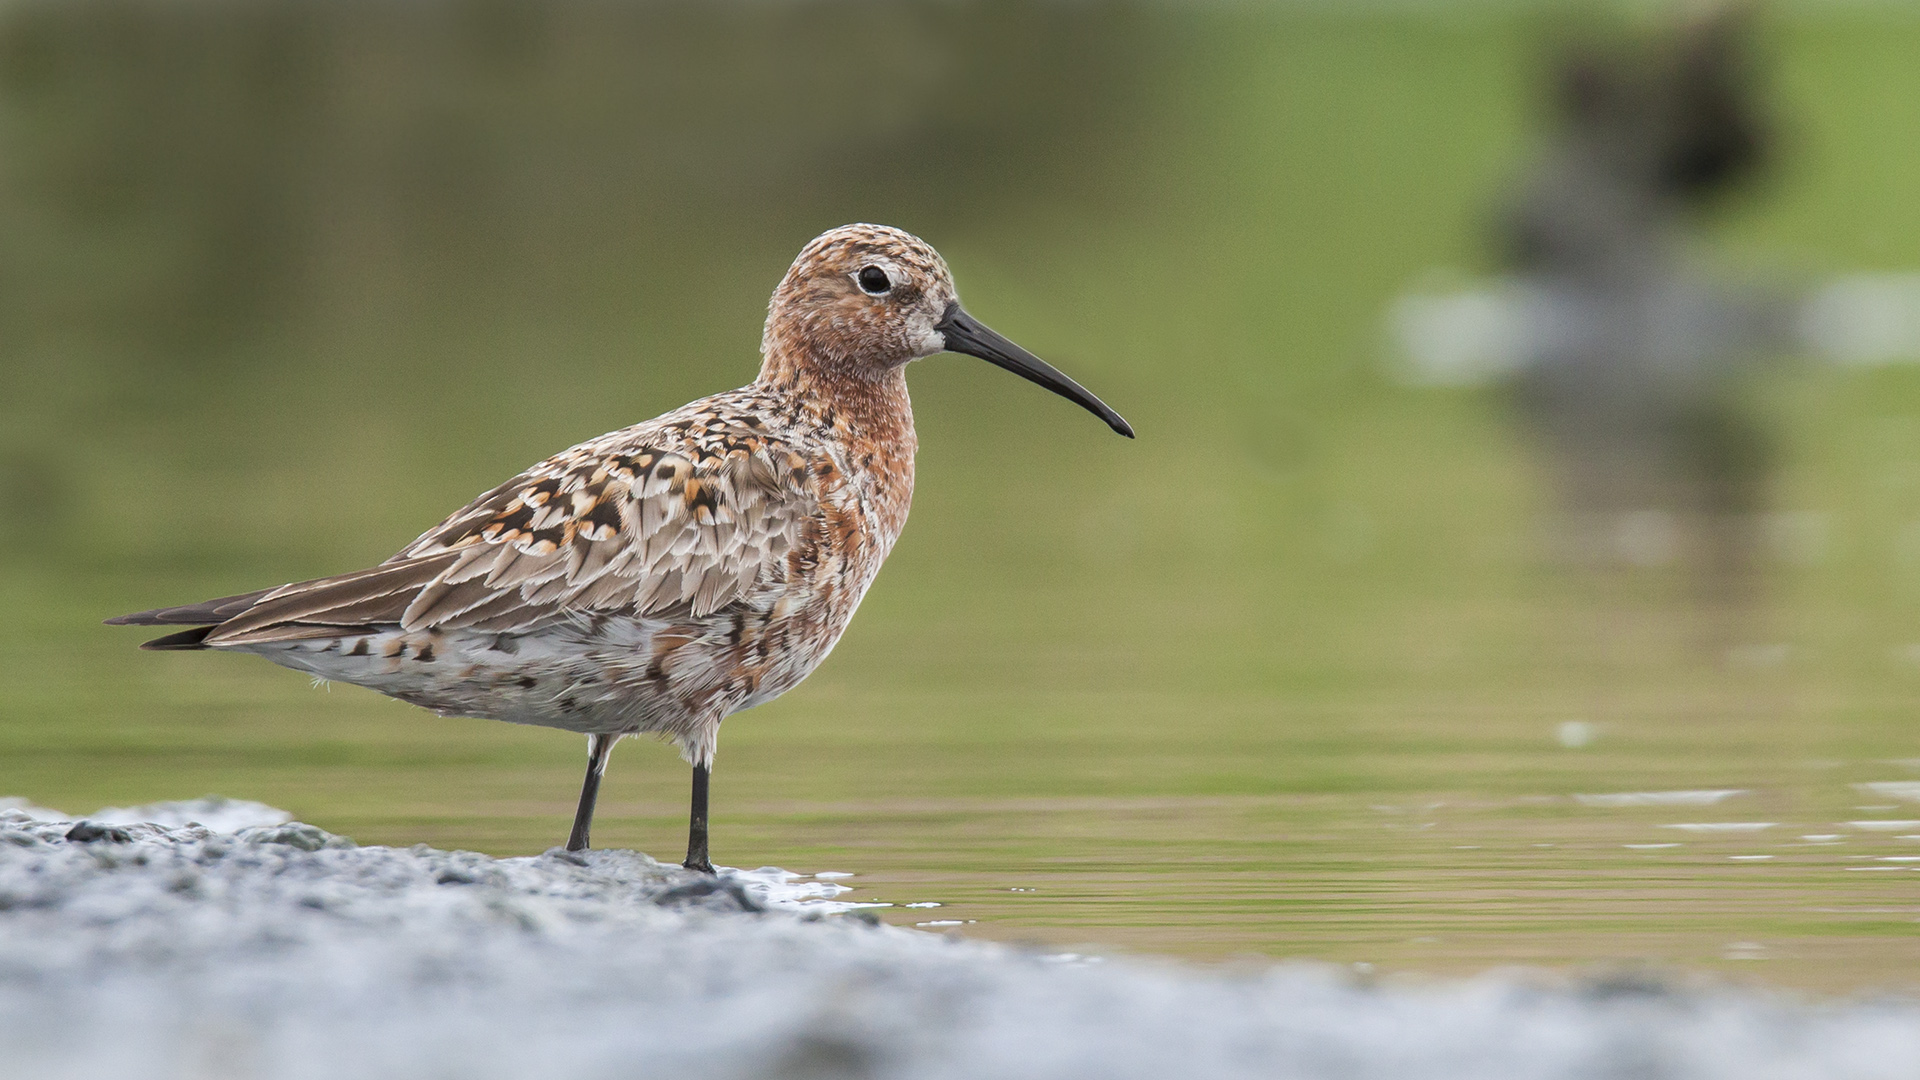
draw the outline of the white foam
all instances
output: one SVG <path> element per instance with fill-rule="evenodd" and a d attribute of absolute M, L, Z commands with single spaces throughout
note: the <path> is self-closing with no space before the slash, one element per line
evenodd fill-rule
<path fill-rule="evenodd" d="M 1644 983 L 1560 985 L 1509 974 L 1405 986 L 1374 981 L 1370 967 L 1280 966 L 1217 971 L 1069 953 L 1041 955 L 828 915 L 834 896 L 775 867 L 708 878 L 623 850 L 499 859 L 466 852 L 365 847 L 297 822 L 219 829 L 38 819 L 14 808 L 0 817 L 0 1077 L 162 1078 L 216 1076 L 266 1080 L 664 1076 L 704 1078 L 843 1076 L 882 1080 L 1337 1077 L 1359 1080 L 1540 1080 L 1651 1075 L 1676 1080 L 1818 1077 L 1824 1080 L 1892 1080 L 1920 1059 L 1920 1005 L 1891 1001 L 1814 1005 L 1752 991 L 1671 989 Z"/>
<path fill-rule="evenodd" d="M 767 907 L 801 913 L 838 914 L 858 909 L 892 907 L 890 903 L 836 900 L 838 896 L 854 890 L 850 887 L 831 881 L 803 881 L 804 875 L 774 867 L 762 867 L 756 870 L 744 871 L 722 867 L 721 872 L 731 881 L 739 883 L 761 904 Z"/>

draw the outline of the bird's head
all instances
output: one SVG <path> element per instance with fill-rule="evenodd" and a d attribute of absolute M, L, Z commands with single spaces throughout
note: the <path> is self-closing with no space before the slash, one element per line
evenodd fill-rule
<path fill-rule="evenodd" d="M 932 247 L 913 235 L 887 226 L 856 223 L 828 231 L 807 244 L 791 266 L 771 299 L 763 347 L 768 368 L 806 368 L 831 378 L 880 379 L 912 361 L 948 350 L 976 356 L 1039 384 L 1093 412 L 1123 436 L 1134 437 L 1126 420 L 1066 375 L 974 319 L 961 307 L 947 264 Z"/>

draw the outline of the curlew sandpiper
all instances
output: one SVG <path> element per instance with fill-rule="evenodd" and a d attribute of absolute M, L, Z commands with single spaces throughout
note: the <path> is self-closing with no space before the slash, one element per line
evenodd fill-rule
<path fill-rule="evenodd" d="M 960 306 L 946 263 L 928 244 L 898 229 L 858 223 L 826 232 L 804 248 L 772 295 L 756 381 L 563 451 L 480 496 L 378 566 L 356 572 L 107 620 L 112 624 L 188 626 L 143 647 L 245 652 L 325 679 L 357 684 L 440 713 L 554 727 L 587 735 L 590 759 L 567 849 L 586 849 L 598 789 L 612 746 L 625 734 L 647 734 L 676 742 L 693 769 L 687 868 L 709 872 L 707 785 L 721 721 L 797 686 L 833 648 L 903 527 L 910 501 L 916 440 L 904 372 L 908 362 L 948 350 L 977 356 L 1076 402 L 1130 438 L 1125 420 L 1075 381 L 978 322 Z"/>

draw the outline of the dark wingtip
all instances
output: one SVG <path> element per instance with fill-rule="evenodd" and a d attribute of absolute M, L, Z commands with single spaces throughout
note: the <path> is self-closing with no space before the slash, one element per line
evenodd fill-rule
<path fill-rule="evenodd" d="M 104 620 L 104 625 L 181 625 L 192 626 L 220 623 L 246 611 L 271 590 L 258 590 L 249 593 L 219 598 L 195 604 L 160 608 L 118 616 Z"/>
<path fill-rule="evenodd" d="M 175 633 L 145 642 L 140 646 L 143 650 L 158 651 L 197 650 L 209 648 L 203 643 L 216 627 L 205 626 Z"/>

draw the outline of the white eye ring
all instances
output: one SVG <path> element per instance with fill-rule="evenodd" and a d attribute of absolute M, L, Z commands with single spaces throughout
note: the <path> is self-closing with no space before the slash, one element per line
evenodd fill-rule
<path fill-rule="evenodd" d="M 857 287 L 869 296 L 881 296 L 887 294 L 895 286 L 892 278 L 882 267 L 869 265 L 862 268 L 852 276 Z"/>

